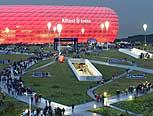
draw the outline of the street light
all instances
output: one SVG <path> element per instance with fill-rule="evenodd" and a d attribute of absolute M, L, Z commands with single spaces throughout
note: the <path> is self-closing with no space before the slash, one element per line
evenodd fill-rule
<path fill-rule="evenodd" d="M 108 31 L 110 24 L 110 22 L 109 21 L 105 21 L 105 26 L 107 31 Z"/>
<path fill-rule="evenodd" d="M 47 23 L 48 33 L 48 38 L 49 36 L 50 30 L 52 25 L 51 22 L 49 22 Z M 49 44 L 49 49 L 50 47 L 50 42 Z"/>
<path fill-rule="evenodd" d="M 97 108 L 96 104 L 94 104 L 93 107 L 94 109 Z"/>
<path fill-rule="evenodd" d="M 54 34 L 56 31 L 56 26 L 54 26 L 53 28 Z"/>
<path fill-rule="evenodd" d="M 104 97 L 107 97 L 107 92 L 104 92 Z"/>
<path fill-rule="evenodd" d="M 107 92 L 104 92 L 103 96 L 104 94 L 104 104 L 102 105 L 106 106 L 109 106 L 107 95 Z"/>
<path fill-rule="evenodd" d="M 33 93 L 31 94 L 26 93 L 28 92 L 23 93 L 27 96 L 28 96 L 29 102 L 29 116 L 31 116 L 32 102 L 31 104 L 32 100 L 31 102 L 31 96 L 32 98 L 34 94 Z"/>
<path fill-rule="evenodd" d="M 7 38 L 8 40 L 8 35 L 10 31 L 11 30 L 7 27 L 5 29 L 5 33 L 7 34 Z"/>
<path fill-rule="evenodd" d="M 105 21 L 105 27 L 107 32 L 108 32 L 110 24 L 110 22 L 109 21 Z M 107 44 L 107 51 L 108 49 L 108 42 Z"/>
<path fill-rule="evenodd" d="M 62 24 L 57 24 L 56 28 L 59 34 L 59 47 L 58 45 L 59 57 L 61 53 L 60 48 L 60 36 L 62 29 L 63 29 Z"/>
<path fill-rule="evenodd" d="M 85 33 L 85 29 L 83 27 L 81 30 L 82 35 L 83 34 Z"/>
<path fill-rule="evenodd" d="M 145 32 L 146 33 L 147 29 L 148 25 L 147 27 L 147 24 L 143 24 L 143 28 Z M 147 46 L 146 39 L 146 34 L 145 34 L 144 38 L 145 36 L 145 46 Z"/>
<path fill-rule="evenodd" d="M 129 95 L 129 100 L 132 100 L 133 98 L 133 96 L 131 95 Z"/>
<path fill-rule="evenodd" d="M 105 26 L 103 22 L 100 26 L 101 30 L 103 31 Z"/>

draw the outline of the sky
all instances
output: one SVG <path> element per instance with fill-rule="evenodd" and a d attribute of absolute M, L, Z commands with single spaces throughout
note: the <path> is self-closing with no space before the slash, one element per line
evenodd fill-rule
<path fill-rule="evenodd" d="M 118 38 L 125 38 L 129 36 L 141 34 L 151 34 L 153 33 L 153 0 L 0 0 L 0 5 L 57 5 L 76 6 L 103 6 L 111 8 L 115 11 L 119 17 L 119 24 L 120 28 L 119 31 Z M 148 25 L 147 32 L 145 33 L 143 30 L 143 24 L 145 23 Z"/>

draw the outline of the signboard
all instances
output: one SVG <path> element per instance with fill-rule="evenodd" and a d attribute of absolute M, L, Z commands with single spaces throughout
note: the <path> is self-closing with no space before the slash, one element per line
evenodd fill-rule
<path fill-rule="evenodd" d="M 47 78 L 49 75 L 49 73 L 47 72 L 34 72 L 32 76 L 33 77 L 43 78 Z"/>
<path fill-rule="evenodd" d="M 124 59 L 110 59 L 109 62 L 112 63 L 125 62 L 127 61 Z"/>
<path fill-rule="evenodd" d="M 0 64 L 10 64 L 10 60 L 0 60 Z"/>
<path fill-rule="evenodd" d="M 75 24 L 90 24 L 91 22 L 92 21 L 88 19 L 76 18 L 71 19 L 69 18 L 62 18 L 62 23 Z"/>
<path fill-rule="evenodd" d="M 145 78 L 145 74 L 128 74 L 127 77 L 130 78 Z"/>

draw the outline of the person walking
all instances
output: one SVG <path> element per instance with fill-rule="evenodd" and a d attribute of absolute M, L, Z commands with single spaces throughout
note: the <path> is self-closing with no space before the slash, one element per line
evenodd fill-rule
<path fill-rule="evenodd" d="M 65 111 L 64 107 L 62 110 L 62 115 L 64 115 Z"/>
<path fill-rule="evenodd" d="M 72 113 L 74 113 L 74 104 L 72 104 Z"/>

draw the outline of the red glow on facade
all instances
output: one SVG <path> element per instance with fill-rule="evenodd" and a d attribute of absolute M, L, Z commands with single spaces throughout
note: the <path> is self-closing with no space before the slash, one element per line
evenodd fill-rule
<path fill-rule="evenodd" d="M 25 6 L 15 6 L 5 5 L 0 7 L 0 44 L 5 44 L 26 43 L 30 44 L 37 43 L 53 43 L 54 38 L 60 37 L 56 27 L 58 23 L 59 24 L 62 24 L 62 29 L 60 35 L 61 38 L 78 38 L 79 42 L 86 42 L 90 38 L 94 38 L 99 42 L 112 42 L 116 39 L 118 32 L 119 28 L 118 17 L 114 11 L 108 8 L 104 7 L 93 7 L 71 6 L 35 6 L 31 5 Z"/>

